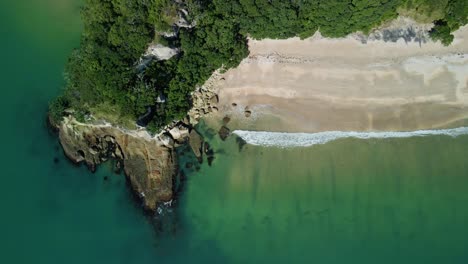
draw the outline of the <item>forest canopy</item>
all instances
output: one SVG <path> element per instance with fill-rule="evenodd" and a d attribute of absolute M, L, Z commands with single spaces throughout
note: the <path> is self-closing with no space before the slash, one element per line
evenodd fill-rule
<path fill-rule="evenodd" d="M 135 120 L 150 109 L 154 109 L 154 116 L 147 126 L 155 131 L 172 120 L 183 118 L 191 107 L 190 94 L 197 85 L 202 85 L 216 69 L 235 67 L 248 55 L 247 36 L 255 39 L 270 38 L 286 38 L 297 36 L 304 38 L 311 36 L 318 30 L 326 37 L 342 37 L 357 31 L 368 33 L 371 29 L 402 14 L 409 15 L 422 22 L 434 22 L 435 26 L 430 33 L 432 38 L 448 46 L 453 39 L 452 32 L 468 22 L 468 1 L 464 0 L 177 0 L 86 0 L 81 14 L 84 26 L 80 47 L 71 54 L 65 73 L 66 85 L 63 94 L 52 101 L 49 108 L 51 118 L 56 122 L 61 119 L 66 109 L 73 109 L 76 118 L 82 119 L 89 113 L 105 113 L 123 120 Z M 179 49 L 180 53 L 168 60 L 151 61 L 142 72 L 137 65 L 151 42 Z M 178 24 L 181 18 L 192 26 L 182 26 Z M 157 101 L 158 97 L 168 98 L 165 102 Z"/>

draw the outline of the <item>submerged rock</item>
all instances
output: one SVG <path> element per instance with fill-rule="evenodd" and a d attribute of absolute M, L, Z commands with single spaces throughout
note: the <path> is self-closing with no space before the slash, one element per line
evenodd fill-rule
<path fill-rule="evenodd" d="M 218 132 L 218 134 L 223 141 L 227 139 L 226 138 L 230 135 L 230 129 L 228 127 L 224 126 L 222 126 Z"/>
<path fill-rule="evenodd" d="M 247 143 L 244 139 L 238 136 L 236 137 L 236 141 L 238 145 L 239 151 L 242 151 L 243 148 Z"/>
<path fill-rule="evenodd" d="M 203 140 L 202 138 L 195 129 L 191 129 L 193 130 L 190 132 L 189 140 L 189 144 L 194 154 L 199 161 L 203 160 L 202 159 L 202 154 Z"/>
<path fill-rule="evenodd" d="M 169 130 L 169 132 L 173 139 L 180 142 L 180 141 L 184 141 L 189 135 L 189 129 L 183 126 L 176 126 Z"/>
<path fill-rule="evenodd" d="M 211 166 L 214 159 L 214 156 L 207 156 L 208 165 Z"/>
<path fill-rule="evenodd" d="M 213 150 L 208 143 L 205 143 L 204 149 L 204 153 L 205 153 L 207 157 L 208 164 L 210 167 L 214 159 L 214 152 Z"/>

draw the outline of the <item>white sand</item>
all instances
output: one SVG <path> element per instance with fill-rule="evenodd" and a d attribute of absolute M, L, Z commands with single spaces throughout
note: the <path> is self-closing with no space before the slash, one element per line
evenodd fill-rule
<path fill-rule="evenodd" d="M 230 70 L 224 74 L 224 81 L 219 81 L 216 85 L 220 99 L 218 119 L 225 113 L 233 117 L 232 127 L 238 129 L 248 129 L 293 132 L 312 132 L 336 130 L 347 131 L 394 130 L 414 130 L 457 126 L 468 116 L 468 25 L 455 32 L 455 42 L 447 48 L 438 43 L 430 42 L 421 44 L 417 43 L 371 41 L 364 45 L 353 36 L 340 39 L 324 39 L 318 34 L 311 38 L 303 40 L 296 38 L 285 40 L 253 40 L 249 41 L 250 56 L 244 60 L 238 68 Z M 248 118 L 244 117 L 244 109 L 247 105 L 252 111 L 252 116 Z M 233 108 L 232 103 L 238 104 Z"/>

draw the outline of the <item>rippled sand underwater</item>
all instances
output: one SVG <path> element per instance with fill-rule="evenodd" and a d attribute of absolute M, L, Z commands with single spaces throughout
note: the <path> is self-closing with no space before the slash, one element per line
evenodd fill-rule
<path fill-rule="evenodd" d="M 468 198 L 467 134 L 455 138 L 445 135 L 436 135 L 425 137 L 374 139 L 341 139 L 321 145 L 297 148 L 285 148 L 244 145 L 240 151 L 238 142 L 234 136 L 222 143 L 215 135 L 211 143 L 217 154 L 211 167 L 205 162 L 199 171 L 189 172 L 185 193 L 180 204 L 186 225 L 191 230 L 194 241 L 209 241 L 216 244 L 216 249 L 234 263 L 284 262 L 295 263 L 313 262 L 322 263 L 463 263 L 468 260 L 466 248 L 468 244 L 468 210 L 466 206 Z"/>

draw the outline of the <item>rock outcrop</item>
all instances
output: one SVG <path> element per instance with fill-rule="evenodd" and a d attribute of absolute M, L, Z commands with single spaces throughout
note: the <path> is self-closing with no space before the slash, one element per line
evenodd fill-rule
<path fill-rule="evenodd" d="M 169 133 L 173 139 L 179 143 L 181 143 L 185 141 L 188 138 L 189 134 L 189 130 L 186 126 L 182 125 L 178 125 L 176 126 L 175 126 L 169 130 Z"/>
<path fill-rule="evenodd" d="M 201 136 L 193 129 L 190 133 L 189 142 L 191 148 L 195 156 L 198 160 L 200 163 L 202 160 L 202 156 L 203 140 Z"/>
<path fill-rule="evenodd" d="M 230 129 L 228 127 L 224 126 L 223 126 L 219 129 L 218 134 L 223 141 L 227 139 L 227 138 L 230 134 Z"/>
<path fill-rule="evenodd" d="M 160 203 L 168 202 L 173 199 L 173 179 L 176 174 L 176 164 L 177 164 L 175 152 L 172 148 L 165 146 L 161 140 L 149 136 L 146 132 L 140 133 L 133 131 L 127 131 L 106 124 L 102 125 L 86 124 L 78 122 L 73 118 L 66 118 L 57 127 L 59 131 L 59 138 L 65 153 L 73 162 L 78 163 L 82 162 L 86 163 L 91 170 L 95 170 L 97 165 L 111 158 L 117 159 L 121 163 L 134 191 L 138 193 L 142 200 L 145 208 L 149 210 L 155 211 Z"/>
<path fill-rule="evenodd" d="M 222 68 L 213 73 L 211 77 L 202 85 L 204 86 L 197 87 L 191 96 L 193 105 L 191 109 L 188 113 L 189 118 L 192 125 L 196 125 L 203 116 L 210 115 L 211 113 L 218 112 L 219 108 L 217 106 L 219 100 L 216 89 L 215 90 L 216 83 L 223 80 L 221 72 L 222 72 Z"/>
<path fill-rule="evenodd" d="M 168 60 L 179 53 L 181 51 L 177 48 L 173 48 L 164 46 L 160 44 L 151 44 L 147 49 L 147 50 L 143 56 L 144 57 L 153 57 L 157 60 Z"/>

